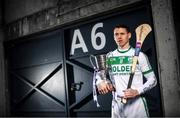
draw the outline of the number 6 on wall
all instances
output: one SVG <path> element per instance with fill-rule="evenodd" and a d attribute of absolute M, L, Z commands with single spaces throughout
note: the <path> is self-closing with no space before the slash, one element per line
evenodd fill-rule
<path fill-rule="evenodd" d="M 106 38 L 103 32 L 100 32 L 96 33 L 96 31 L 98 28 L 102 28 L 103 27 L 103 23 L 98 23 L 94 25 L 91 32 L 91 42 L 94 49 L 99 50 L 103 49 L 106 43 Z M 97 39 L 100 39 L 101 43 L 98 45 L 97 43 Z"/>

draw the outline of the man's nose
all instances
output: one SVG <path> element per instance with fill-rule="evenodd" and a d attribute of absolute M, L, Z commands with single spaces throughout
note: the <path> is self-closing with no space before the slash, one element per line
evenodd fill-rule
<path fill-rule="evenodd" d="M 119 41 L 121 38 L 120 34 L 117 38 Z"/>

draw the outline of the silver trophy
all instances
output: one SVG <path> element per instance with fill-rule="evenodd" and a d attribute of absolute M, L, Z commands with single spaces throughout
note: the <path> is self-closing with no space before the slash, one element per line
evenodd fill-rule
<path fill-rule="evenodd" d="M 112 85 L 114 84 L 111 82 L 114 82 L 110 80 L 112 79 L 111 75 L 109 75 L 109 79 L 106 78 L 108 78 L 107 74 L 112 71 L 108 71 L 111 70 L 107 65 L 107 56 L 106 54 L 102 54 L 100 55 L 95 55 L 97 56 L 91 55 L 90 56 L 90 61 L 92 65 L 94 68 L 93 84 L 93 98 L 97 105 L 97 107 L 101 107 L 100 106 L 98 102 L 96 89 L 97 88 L 95 87 L 99 85 L 96 85 L 96 76 L 97 74 L 100 75 L 101 79 L 104 80 L 105 80 L 105 82 L 110 86 L 114 86 Z M 113 91 L 115 90 L 114 87 L 113 87 Z M 93 60 L 91 59 L 94 59 L 94 61 Z M 94 62 L 95 62 L 95 64 L 93 63 Z"/>
<path fill-rule="evenodd" d="M 90 61 L 92 65 L 94 68 L 95 70 L 96 68 L 96 71 L 100 72 L 100 75 L 102 79 L 106 79 L 107 71 L 106 56 L 106 54 L 103 54 L 99 55 L 95 55 L 97 56 L 91 55 L 90 57 Z M 94 58 L 95 65 L 94 63 L 93 63 L 92 58 Z"/>

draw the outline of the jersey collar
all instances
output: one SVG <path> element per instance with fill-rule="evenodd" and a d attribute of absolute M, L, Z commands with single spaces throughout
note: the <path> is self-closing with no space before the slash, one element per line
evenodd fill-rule
<path fill-rule="evenodd" d="M 131 45 L 128 49 L 124 49 L 123 51 L 123 49 L 119 49 L 118 47 L 117 51 L 120 53 L 124 53 L 128 52 L 131 48 Z"/>

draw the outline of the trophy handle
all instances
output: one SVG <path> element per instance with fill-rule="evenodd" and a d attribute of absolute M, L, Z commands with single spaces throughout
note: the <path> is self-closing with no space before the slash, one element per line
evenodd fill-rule
<path fill-rule="evenodd" d="M 97 60 L 95 56 L 94 55 L 90 55 L 90 57 L 89 57 L 91 65 L 95 68 L 94 69 L 98 67 L 96 66 L 95 65 L 92 60 L 93 57 L 96 63 L 97 61 Z"/>

